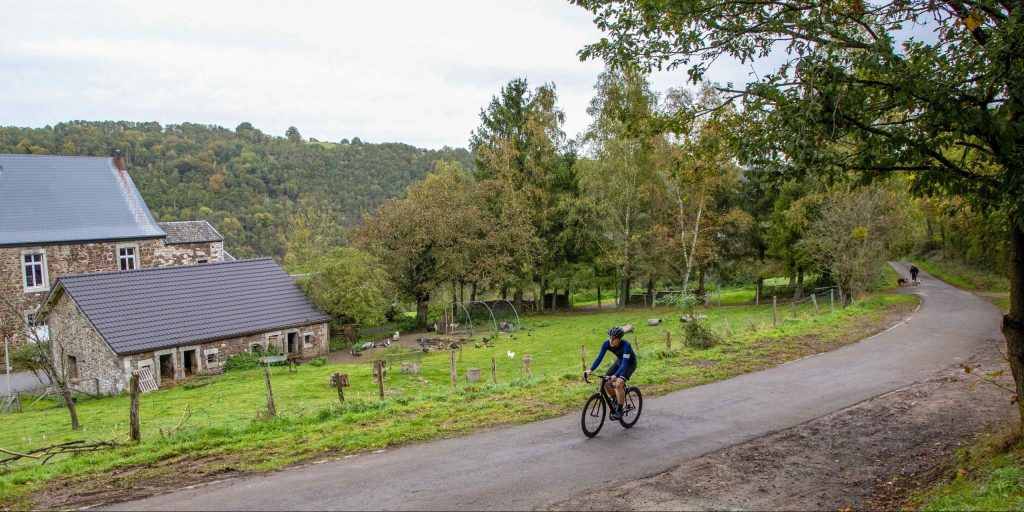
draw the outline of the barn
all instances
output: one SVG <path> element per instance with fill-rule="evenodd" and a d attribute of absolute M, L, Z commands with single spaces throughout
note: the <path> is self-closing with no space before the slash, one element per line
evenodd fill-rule
<path fill-rule="evenodd" d="M 42 312 L 49 326 L 54 360 L 60 363 L 75 389 L 96 394 L 115 394 L 124 390 L 133 371 L 148 367 L 155 374 L 158 384 L 165 385 L 201 374 L 218 373 L 229 356 L 246 351 L 264 351 L 271 347 L 296 359 L 326 355 L 329 349 L 328 317 L 310 301 L 294 282 L 271 258 L 196 265 L 62 276 L 44 303 Z"/>

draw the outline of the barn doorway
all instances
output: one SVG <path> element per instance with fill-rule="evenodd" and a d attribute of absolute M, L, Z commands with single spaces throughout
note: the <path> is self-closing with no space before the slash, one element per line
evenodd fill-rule
<path fill-rule="evenodd" d="M 184 370 L 184 374 L 187 378 L 198 373 L 198 357 L 197 350 L 187 350 L 183 352 Z"/>
<path fill-rule="evenodd" d="M 164 354 L 159 356 L 159 376 L 161 381 L 165 380 L 172 381 L 174 380 L 174 375 L 173 354 Z"/>
<path fill-rule="evenodd" d="M 297 332 L 288 332 L 287 335 L 287 339 L 286 346 L 288 355 L 298 354 L 297 339 Z"/>

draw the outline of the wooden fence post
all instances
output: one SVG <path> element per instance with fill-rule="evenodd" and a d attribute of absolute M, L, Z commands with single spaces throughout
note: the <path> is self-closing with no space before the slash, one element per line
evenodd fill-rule
<path fill-rule="evenodd" d="M 834 288 L 830 288 L 830 312 L 834 314 L 834 293 L 835 289 Z"/>
<path fill-rule="evenodd" d="M 384 383 L 385 361 L 381 360 L 376 360 L 378 385 L 379 385 L 379 398 L 384 400 Z"/>
<path fill-rule="evenodd" d="M 492 383 L 495 384 L 497 383 L 496 374 L 496 361 L 494 356 L 492 356 L 491 361 L 491 371 Z"/>
<path fill-rule="evenodd" d="M 587 363 L 585 353 L 585 345 L 581 345 L 581 368 L 583 372 L 586 372 L 587 368 Z"/>
<path fill-rule="evenodd" d="M 777 326 L 777 296 L 773 295 L 772 298 L 772 310 L 773 326 Z"/>
<path fill-rule="evenodd" d="M 721 287 L 720 282 L 717 286 L 718 298 L 718 307 L 721 307 L 722 303 L 722 298 Z"/>
<path fill-rule="evenodd" d="M 528 354 L 523 356 L 524 369 L 528 379 L 532 379 L 532 372 L 531 365 L 532 357 Z"/>
<path fill-rule="evenodd" d="M 755 306 L 759 306 L 760 290 L 760 286 L 755 286 Z"/>
<path fill-rule="evenodd" d="M 133 372 L 130 378 L 129 388 L 130 392 L 130 439 L 137 443 L 141 441 L 139 410 L 139 377 Z"/>
<path fill-rule="evenodd" d="M 273 396 L 272 391 L 269 368 L 269 365 L 264 365 L 263 371 L 265 379 L 267 397 L 268 417 L 272 417 L 276 416 L 276 410 Z"/>
<path fill-rule="evenodd" d="M 342 404 L 345 400 L 343 390 L 343 382 L 340 374 L 336 373 L 335 372 L 334 376 L 339 400 Z"/>
<path fill-rule="evenodd" d="M 457 373 L 455 355 L 455 351 L 450 349 L 450 371 L 451 385 L 453 389 L 457 387 Z"/>
<path fill-rule="evenodd" d="M 671 350 L 671 333 L 670 331 L 666 331 L 666 349 Z"/>
<path fill-rule="evenodd" d="M 815 316 L 819 316 L 819 309 L 818 304 L 816 300 L 816 294 L 812 293 L 811 298 L 812 303 L 815 311 Z"/>

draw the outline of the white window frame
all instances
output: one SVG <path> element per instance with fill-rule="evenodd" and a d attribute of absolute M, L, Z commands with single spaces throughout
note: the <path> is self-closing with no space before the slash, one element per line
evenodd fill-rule
<path fill-rule="evenodd" d="M 46 250 L 27 250 L 21 252 L 19 259 L 24 292 L 28 293 L 35 292 L 42 292 L 49 291 L 50 287 L 49 285 L 48 270 L 46 254 Z M 40 264 L 42 283 L 29 286 L 28 280 L 25 271 L 28 264 L 25 260 L 25 256 L 36 255 L 41 256 L 39 264 Z M 37 263 L 33 262 L 33 266 Z"/>
<path fill-rule="evenodd" d="M 204 363 L 208 367 L 219 366 L 220 362 L 219 357 L 219 352 L 218 348 L 209 348 L 204 350 Z M 210 356 L 213 356 L 213 361 L 210 361 Z"/>
<path fill-rule="evenodd" d="M 49 341 L 49 330 L 47 324 L 39 324 L 35 322 L 34 317 L 38 315 L 39 309 L 34 310 L 27 310 L 23 312 L 26 329 L 27 328 L 35 331 L 36 336 L 34 337 L 26 333 L 26 339 L 30 342 L 35 342 L 37 338 L 42 341 Z"/>
<path fill-rule="evenodd" d="M 137 245 L 131 244 L 122 244 L 116 247 L 117 269 L 120 271 L 135 270 L 139 269 L 139 249 Z M 124 268 L 122 263 L 130 260 L 133 268 Z M 131 249 L 131 256 L 123 256 L 121 252 L 127 249 Z"/>

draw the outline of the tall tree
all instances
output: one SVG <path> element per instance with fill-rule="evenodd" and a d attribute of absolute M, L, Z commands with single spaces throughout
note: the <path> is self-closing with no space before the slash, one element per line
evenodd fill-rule
<path fill-rule="evenodd" d="M 657 96 L 651 91 L 645 75 L 608 69 L 601 74 L 595 87 L 596 93 L 587 112 L 595 119 L 583 137 L 591 158 L 579 163 L 580 187 L 600 207 L 599 228 L 602 232 L 601 250 L 606 261 L 616 267 L 619 273 L 619 307 L 625 306 L 628 300 L 631 280 L 643 273 L 638 265 L 648 231 L 654 225 L 651 215 L 651 199 L 663 190 L 664 184 L 656 164 L 658 151 L 667 151 L 667 142 L 664 136 L 637 129 L 637 125 L 652 117 L 657 105 Z"/>
<path fill-rule="evenodd" d="M 1019 2 L 979 1 L 938 1 L 826 2 L 799 0 L 749 2 L 741 0 L 641 1 L 575 0 L 593 13 L 597 24 L 609 36 L 581 51 L 582 58 L 598 57 L 617 65 L 657 68 L 686 66 L 692 80 L 700 80 L 715 61 L 724 56 L 747 62 L 780 50 L 787 54 L 781 65 L 745 86 L 722 88 L 743 104 L 749 118 L 745 149 L 747 162 L 774 167 L 791 177 L 831 169 L 856 171 L 868 179 L 895 173 L 909 173 L 913 192 L 959 196 L 978 209 L 1002 209 L 1007 213 L 1011 248 L 1011 307 L 1002 324 L 1018 398 L 1024 398 L 1024 200 L 1024 92 L 1024 4 Z M 932 31 L 924 37 L 907 39 L 904 28 L 917 25 Z"/>
<path fill-rule="evenodd" d="M 510 270 L 520 270 L 501 286 L 517 286 L 516 303 L 521 302 L 523 286 L 533 279 L 539 280 L 543 294 L 546 285 L 545 276 L 557 265 L 558 243 L 563 224 L 557 212 L 564 191 L 560 177 L 571 162 L 564 156 L 565 136 L 563 130 L 564 114 L 557 104 L 557 95 L 553 84 L 545 84 L 531 91 L 526 79 L 518 78 L 509 82 L 480 114 L 481 124 L 471 137 L 470 146 L 476 160 L 475 175 L 487 200 L 487 207 L 495 218 L 508 220 L 526 211 L 528 224 L 516 225 L 519 231 L 501 233 L 535 249 L 521 265 L 505 267 Z"/>

